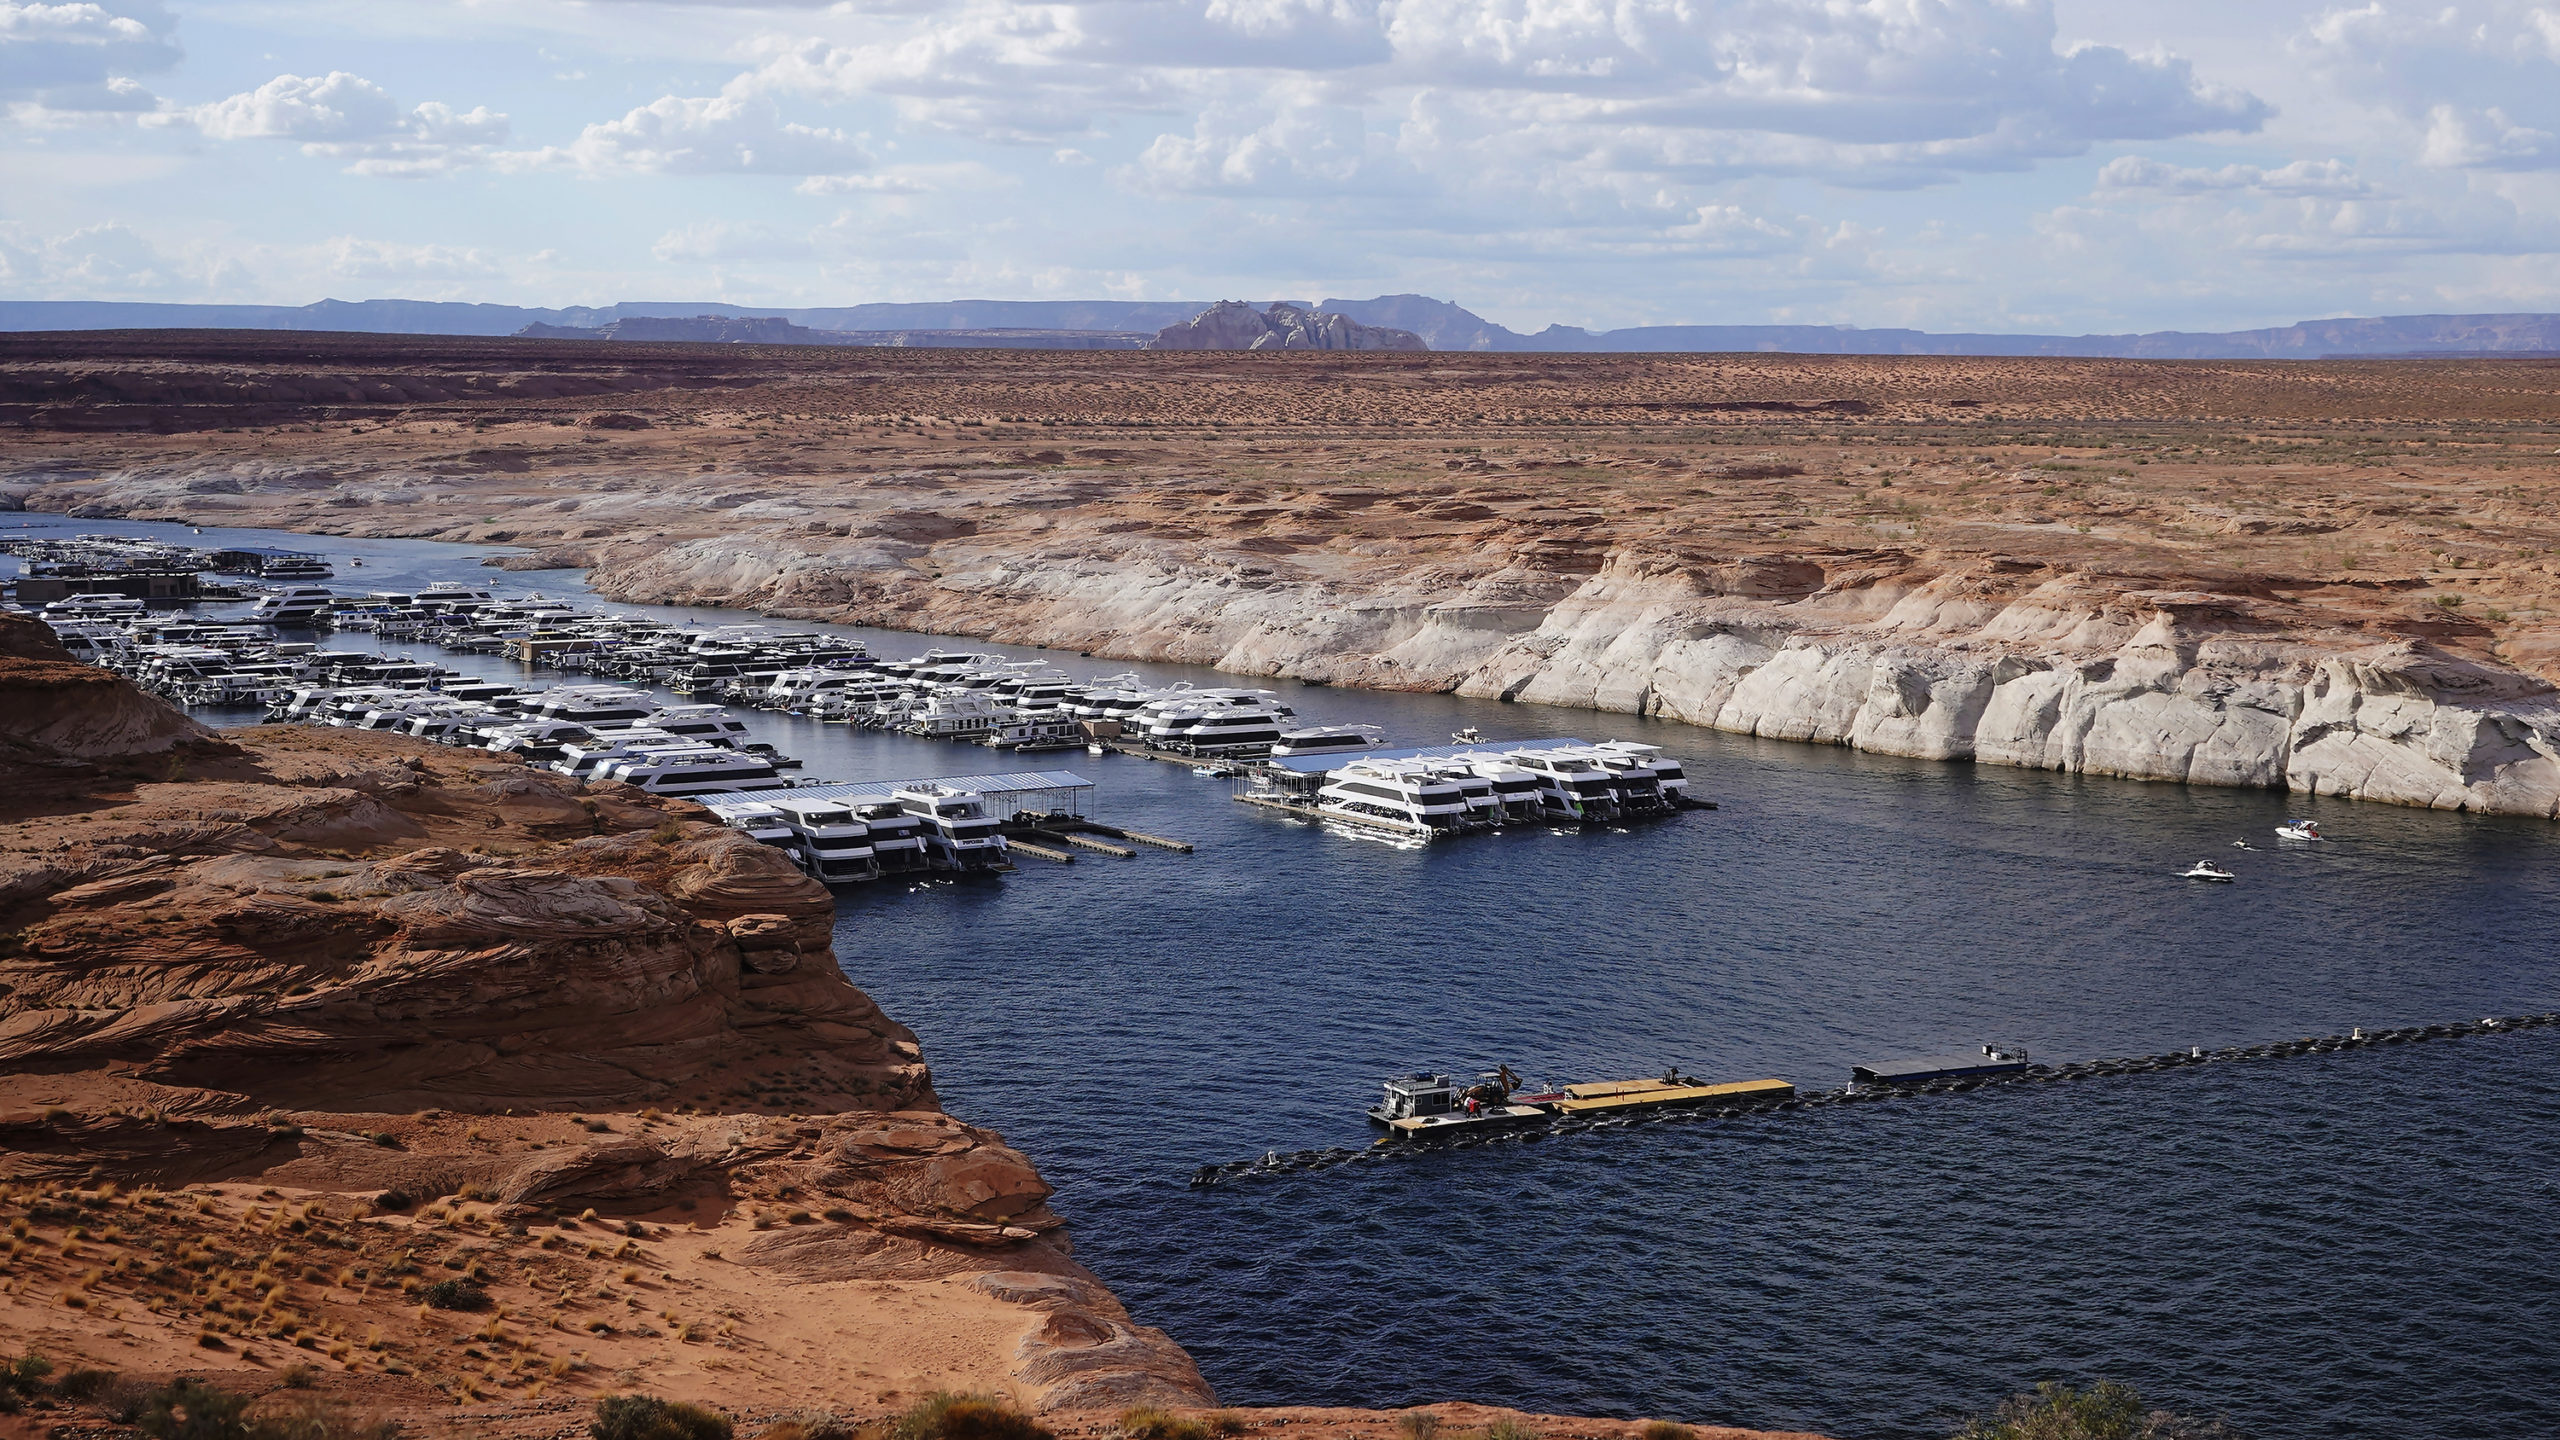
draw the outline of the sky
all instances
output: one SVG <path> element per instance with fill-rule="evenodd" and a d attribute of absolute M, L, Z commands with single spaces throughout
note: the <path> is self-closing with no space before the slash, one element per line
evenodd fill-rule
<path fill-rule="evenodd" d="M 2360 6 L 2273 0 L 929 0 L 199 0 L 0 0 L 0 298 L 266 302 L 402 297 L 552 306 L 658 299 L 801 307 L 901 300 L 1436 295 L 1506 324 L 1817 323 L 1982 331 L 2225 330 L 2337 315 L 2560 309 L 2560 0 L 2373 0 Z"/>

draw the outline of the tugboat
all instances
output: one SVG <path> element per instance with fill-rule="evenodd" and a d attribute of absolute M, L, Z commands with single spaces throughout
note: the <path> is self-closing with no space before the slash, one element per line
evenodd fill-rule
<path fill-rule="evenodd" d="M 2274 831 L 2280 838 L 2305 841 L 2318 841 L 2326 838 L 2320 833 L 2316 820 L 2291 819 Z"/>
<path fill-rule="evenodd" d="M 1521 1082 L 1505 1066 L 1497 1069 L 1474 1086 L 1459 1086 L 1446 1074 L 1414 1073 L 1384 1082 L 1381 1100 L 1367 1112 L 1370 1120 L 1390 1131 L 1390 1139 L 1421 1140 L 1501 1129 L 1544 1121 L 1549 1113 L 1539 1106 L 1511 1103 L 1511 1093 Z"/>
<path fill-rule="evenodd" d="M 2200 861 L 2189 870 L 2181 873 L 2181 878 L 2226 883 L 2234 881 L 2235 873 L 2215 865 L 2211 861 Z"/>

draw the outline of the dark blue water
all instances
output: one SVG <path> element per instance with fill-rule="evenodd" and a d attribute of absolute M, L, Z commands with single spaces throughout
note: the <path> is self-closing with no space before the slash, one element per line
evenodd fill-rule
<path fill-rule="evenodd" d="M 1247 811 L 1183 768 L 1118 757 L 1044 757 L 1092 776 L 1105 817 L 1199 843 L 1199 853 L 1026 869 L 999 882 L 845 890 L 837 943 L 848 973 L 921 1034 L 953 1111 L 1006 1132 L 1057 1185 L 1081 1255 L 1143 1319 L 1173 1333 L 1230 1403 L 1484 1400 L 1560 1412 L 1659 1415 L 1862 1437 L 1925 1437 L 2039 1379 L 2113 1377 L 2267 1437 L 2550 1434 L 2560 1398 L 2560 1282 L 2549 1254 L 2560 1195 L 2560 1038 L 2553 1030 L 1508 1147 L 1196 1193 L 1181 1183 L 1192 1166 L 1283 1148 L 1364 1142 L 1358 1115 L 1381 1075 L 1426 1065 L 1588 1079 L 1659 1071 L 1837 1085 L 1851 1062 L 2005 1041 L 2060 1060 L 2560 1008 L 2560 828 L 2541 822 L 1896 760 L 1569 711 L 1278 685 L 1311 720 L 1369 720 L 1416 744 L 1472 723 L 1497 736 L 1633 736 L 1672 746 L 1721 810 L 1617 833 L 1502 833 L 1409 850 Z M 988 753 L 767 717 L 760 730 L 823 775 L 890 778 L 1000 768 Z M 447 547 L 371 541 L 360 585 L 487 577 Z M 2338 841 L 2279 850 L 2270 830 L 2290 812 L 2316 815 Z M 2230 887 L 2169 878 L 2205 855 L 2241 873 Z M 516 579 L 563 594 L 565 576 Z M 874 636 L 892 654 L 928 642 Z"/>

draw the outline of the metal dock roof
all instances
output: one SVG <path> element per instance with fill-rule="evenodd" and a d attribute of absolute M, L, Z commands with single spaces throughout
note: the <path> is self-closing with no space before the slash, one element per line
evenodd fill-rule
<path fill-rule="evenodd" d="M 894 791 L 927 783 L 978 794 L 999 805 L 1008 819 L 1028 798 L 1066 795 L 1075 804 L 1095 783 L 1071 771 L 1049 771 L 930 777 L 895 780 L 841 782 L 797 785 L 786 789 L 720 794 L 692 797 L 724 818 L 732 811 L 777 801 L 806 799 L 863 802 L 888 800 Z"/>
<path fill-rule="evenodd" d="M 1358 751 L 1346 750 L 1299 757 L 1274 758 L 1264 762 L 1273 768 L 1300 774 L 1313 774 L 1336 769 L 1358 760 L 1443 759 L 1465 756 L 1500 756 L 1506 752 L 1582 746 L 1589 743 L 1572 737 L 1496 741 L 1423 747 Z"/>

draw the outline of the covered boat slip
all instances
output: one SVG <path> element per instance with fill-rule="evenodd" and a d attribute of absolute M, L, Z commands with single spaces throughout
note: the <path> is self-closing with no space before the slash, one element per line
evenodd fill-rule
<path fill-rule="evenodd" d="M 1547 1103 L 1557 1113 L 1568 1116 L 1609 1114 L 1675 1106 L 1761 1102 L 1793 1098 L 1796 1089 L 1791 1082 L 1770 1078 L 1750 1081 L 1710 1084 L 1654 1079 L 1620 1081 L 1566 1086 L 1562 1098 Z"/>
<path fill-rule="evenodd" d="M 726 818 L 725 809 L 775 800 L 834 800 L 852 804 L 889 802 L 897 791 L 928 784 L 977 796 L 986 802 L 988 814 L 1008 823 L 1023 813 L 1082 815 L 1095 783 L 1072 772 L 1054 771 L 933 777 L 895 781 L 835 782 L 799 785 L 750 797 L 705 797 L 704 802 Z"/>

